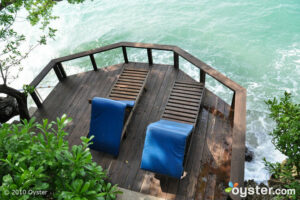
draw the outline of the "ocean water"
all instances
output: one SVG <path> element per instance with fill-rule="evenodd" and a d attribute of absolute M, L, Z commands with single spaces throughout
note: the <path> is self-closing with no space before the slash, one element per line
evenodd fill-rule
<path fill-rule="evenodd" d="M 270 98 L 283 96 L 284 91 L 292 92 L 295 101 L 300 102 L 300 0 L 213 0 L 185 1 L 173 0 L 167 1 L 125 0 L 121 1 L 113 0 L 89 0 L 85 3 L 78 5 L 69 5 L 64 2 L 59 3 L 54 10 L 55 14 L 61 17 L 52 24 L 58 29 L 56 40 L 51 42 L 46 46 L 38 47 L 22 64 L 26 67 L 18 80 L 12 83 L 16 87 L 20 87 L 24 82 L 28 84 L 51 59 L 121 41 L 169 44 L 181 47 L 221 72 L 247 89 L 247 124 L 246 143 L 255 154 L 254 162 L 246 163 L 245 174 L 245 179 L 253 179 L 259 182 L 265 182 L 270 177 L 262 162 L 263 157 L 270 161 L 281 161 L 285 158 L 274 147 L 268 134 L 275 125 L 268 117 L 268 112 L 264 101 Z M 122 61 L 121 52 L 117 50 L 96 57 L 99 66 L 105 66 Z M 68 74 L 92 69 L 88 59 L 82 59 L 65 64 Z M 16 29 L 28 35 L 28 44 L 33 44 L 38 35 L 38 30 L 21 21 L 16 24 Z M 230 91 L 209 78 L 208 85 L 211 90 L 230 103 L 231 96 Z M 154 62 L 172 63 L 172 54 L 155 51 L 154 56 Z M 129 50 L 129 60 L 146 61 L 146 52 L 139 50 Z M 198 80 L 198 71 L 186 62 L 180 59 L 180 67 Z M 53 72 L 43 81 L 42 86 L 53 86 L 57 82 Z M 50 89 L 39 89 L 40 93 L 45 96 Z"/>

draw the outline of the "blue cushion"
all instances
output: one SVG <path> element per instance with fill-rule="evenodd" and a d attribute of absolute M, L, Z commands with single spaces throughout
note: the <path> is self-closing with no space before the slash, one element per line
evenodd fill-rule
<path fill-rule="evenodd" d="M 115 101 L 121 102 L 126 104 L 126 106 L 131 107 L 133 107 L 135 103 L 135 101 L 123 100 L 117 100 Z"/>
<path fill-rule="evenodd" d="M 92 101 L 92 109 L 91 116 L 89 137 L 93 135 L 95 136 L 92 140 L 93 144 L 90 145 L 90 148 L 93 149 L 111 154 L 117 156 L 119 153 L 120 144 L 121 140 L 121 136 L 123 128 L 125 114 L 125 110 L 127 106 L 134 105 L 134 100 L 132 105 L 132 102 L 127 101 L 125 102 L 112 100 L 110 99 L 95 97 Z"/>
<path fill-rule="evenodd" d="M 147 170 L 160 174 L 162 174 L 177 178 L 181 177 L 183 173 L 183 163 L 186 145 L 186 141 L 193 129 L 193 125 L 172 121 L 164 120 L 160 120 L 160 121 L 152 123 L 147 127 L 145 142 L 143 151 L 141 164 L 141 168 Z"/>

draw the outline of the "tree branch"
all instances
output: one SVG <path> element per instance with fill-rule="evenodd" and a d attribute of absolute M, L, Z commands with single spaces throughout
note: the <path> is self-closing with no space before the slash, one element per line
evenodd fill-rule
<path fill-rule="evenodd" d="M 29 54 L 36 48 L 40 45 L 38 42 L 37 44 L 29 48 L 29 50 L 23 55 L 21 55 L 19 59 L 16 59 L 8 65 L 6 66 L 5 66 L 8 71 L 8 68 L 13 67 L 11 66 L 19 65 L 21 61 L 28 57 Z"/>
<path fill-rule="evenodd" d="M 21 99 L 25 98 L 25 95 L 19 91 L 13 88 L 7 86 L 3 84 L 1 84 L 0 87 L 0 93 L 3 93 L 13 97 L 17 99 Z"/>
<path fill-rule="evenodd" d="M 1 76 L 3 80 L 3 84 L 6 85 L 6 79 L 4 75 L 3 69 L 1 63 L 0 64 L 0 68 Z"/>

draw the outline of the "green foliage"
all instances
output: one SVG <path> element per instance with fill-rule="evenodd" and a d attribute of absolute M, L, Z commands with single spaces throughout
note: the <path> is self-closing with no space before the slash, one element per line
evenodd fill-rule
<path fill-rule="evenodd" d="M 28 96 L 28 94 L 30 94 L 34 92 L 35 88 L 33 86 L 27 85 L 23 85 L 23 90 L 25 95 Z"/>
<path fill-rule="evenodd" d="M 9 73 L 10 69 L 14 67 L 18 67 L 18 71 L 22 71 L 23 69 L 20 65 L 22 60 L 28 56 L 30 52 L 34 49 L 39 45 L 45 45 L 50 37 L 53 39 L 57 30 L 50 27 L 50 22 L 58 18 L 57 16 L 52 15 L 53 8 L 58 2 L 54 0 L 1 0 L 0 7 L 0 40 L 1 44 L 0 49 L 0 76 L 3 80 L 3 84 L 7 84 L 8 79 L 13 80 L 19 76 L 14 73 Z M 28 47 L 26 51 L 20 50 L 20 46 L 26 41 L 25 35 L 19 33 L 14 30 L 13 26 L 18 18 L 18 14 L 21 10 L 25 11 L 26 15 L 26 20 L 33 26 L 39 26 L 41 33 L 40 37 L 35 43 Z M 84 2 L 86 0 L 68 0 L 68 2 L 72 4 Z"/>
<path fill-rule="evenodd" d="M 44 120 L 42 124 L 36 123 L 33 118 L 29 121 L 24 120 L 22 124 L 3 124 L 0 130 L 0 199 L 4 200 L 27 199 L 61 199 L 71 200 L 75 199 L 82 200 L 107 199 L 115 199 L 118 192 L 117 186 L 106 181 L 106 173 L 101 167 L 92 161 L 92 156 L 89 150 L 90 139 L 85 137 L 81 137 L 82 145 L 75 145 L 70 148 L 69 144 L 64 138 L 68 135 L 64 130 L 65 126 L 71 120 L 64 116 L 61 119 L 57 118 L 57 121 L 48 123 L 48 120 Z M 46 195 L 30 195 L 28 191 L 40 191 L 38 190 L 47 191 Z M 19 191 L 24 195 L 16 195 Z"/>
<path fill-rule="evenodd" d="M 276 122 L 276 126 L 273 131 L 270 135 L 274 137 L 272 141 L 276 148 L 285 155 L 289 158 L 287 164 L 296 166 L 298 174 L 299 176 L 300 164 L 300 104 L 294 104 L 291 100 L 291 94 L 285 92 L 284 96 L 279 101 L 275 98 L 266 102 L 271 112 L 270 117 Z"/>
<path fill-rule="evenodd" d="M 277 163 L 271 163 L 264 160 L 265 164 L 267 168 L 275 179 L 283 183 L 285 188 L 296 189 L 296 193 L 298 196 L 294 196 L 295 199 L 300 196 L 300 104 L 296 104 L 292 102 L 292 97 L 290 93 L 285 92 L 283 97 L 279 100 L 275 98 L 272 100 L 265 101 L 270 111 L 269 116 L 275 121 L 276 125 L 272 132 L 269 134 L 273 137 L 272 141 L 276 148 L 282 153 L 287 156 L 286 160 L 283 164 Z"/>

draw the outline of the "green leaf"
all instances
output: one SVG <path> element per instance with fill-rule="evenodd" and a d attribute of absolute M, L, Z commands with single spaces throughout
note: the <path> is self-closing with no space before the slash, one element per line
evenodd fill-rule
<path fill-rule="evenodd" d="M 76 180 L 72 182 L 72 186 L 76 193 L 80 193 L 79 192 L 81 189 L 83 182 L 83 180 L 81 179 L 76 179 Z"/>
<path fill-rule="evenodd" d="M 86 182 L 83 187 L 82 186 L 81 193 L 82 193 L 86 192 L 89 188 L 90 186 L 90 182 Z"/>

